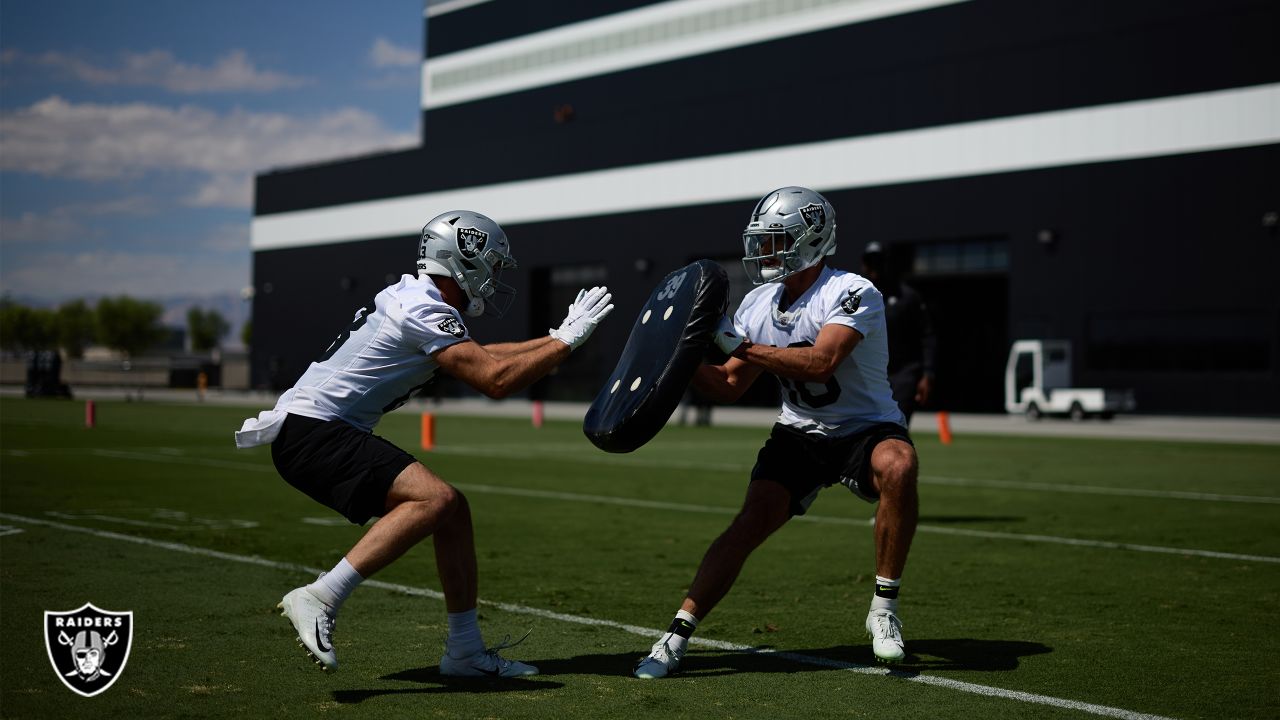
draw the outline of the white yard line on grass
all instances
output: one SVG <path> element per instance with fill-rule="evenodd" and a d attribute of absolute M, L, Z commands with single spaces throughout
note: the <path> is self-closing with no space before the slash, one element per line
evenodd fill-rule
<path fill-rule="evenodd" d="M 67 520 L 96 520 L 109 523 L 124 524 L 142 527 L 150 527 L 171 530 L 178 530 L 187 529 L 186 527 L 164 523 L 159 523 L 94 513 L 85 513 L 75 514 L 56 511 L 46 511 L 45 514 L 51 517 Z"/>
<path fill-rule="evenodd" d="M 559 451 L 555 444 L 548 445 L 456 446 L 438 446 L 430 452 L 436 454 L 520 458 L 539 457 L 584 464 L 605 464 L 618 466 L 737 472 L 748 473 L 752 467 L 752 463 L 725 463 L 672 460 L 634 456 L 583 454 L 580 446 L 575 446 L 572 453 Z M 922 484 L 979 487 L 1076 494 L 1100 494 L 1120 496 L 1186 500 L 1262 504 L 1280 504 L 1280 497 L 1111 487 L 977 479 L 924 475 L 919 478 Z"/>
<path fill-rule="evenodd" d="M 1280 557 L 1231 553 L 1207 550 L 1154 546 L 1138 544 L 1039 535 L 963 529 L 929 525 L 919 525 L 916 532 L 924 533 L 1067 545 L 1073 546 L 1238 560 L 1280 564 Z M 697 505 L 607 496 L 539 490 L 467 483 L 454 483 L 458 488 L 468 491 L 550 499 L 691 512 L 733 515 L 739 511 L 735 507 Z M 869 520 L 805 514 L 794 518 L 798 521 L 860 526 L 868 526 Z"/>
<path fill-rule="evenodd" d="M 870 675 L 886 676 L 972 694 L 1043 705 L 1125 720 L 1171 720 L 1162 716 L 1141 713 L 1119 708 L 1013 690 L 881 667 L 877 667 L 708 639 L 692 638 L 691 644 L 728 651 L 767 654 L 800 663 Z M 311 575 L 319 574 L 320 569 L 258 557 L 234 554 L 180 543 L 162 541 L 115 532 L 99 530 L 7 513 L 0 513 L 0 518 L 13 522 L 32 524 L 155 548 Z M 661 634 L 661 630 L 603 619 L 578 616 L 509 603 L 480 600 L 480 604 L 509 612 L 582 625 L 612 628 L 651 639 Z M 430 589 L 372 580 L 365 580 L 363 585 L 390 590 L 410 595 L 442 600 L 443 594 Z"/>
<path fill-rule="evenodd" d="M 965 529 L 928 525 L 919 525 L 916 532 L 922 533 L 1053 544 L 1113 550 L 1118 550 L 1280 564 L 1280 557 L 1232 553 L 1209 550 L 1155 546 L 1140 544 L 1039 535 Z M 739 510 L 735 507 L 696 505 L 620 497 L 540 490 L 468 483 L 453 483 L 464 490 L 538 498 L 690 512 L 733 515 Z M 273 471 L 268 464 L 214 460 L 210 459 L 95 449 L 89 449 L 92 454 L 105 457 L 177 464 L 186 464 L 265 472 Z M 811 515 L 798 516 L 800 521 L 851 525 L 867 525 L 867 520 Z"/>
<path fill-rule="evenodd" d="M 583 454 L 581 444 L 550 443 L 541 445 L 461 446 L 437 447 L 426 454 L 495 457 L 519 459 L 543 458 L 575 463 L 665 469 L 698 470 L 748 473 L 753 465 L 747 463 L 670 460 L 633 455 Z M 1168 490 L 1045 483 L 922 475 L 919 483 L 928 485 L 972 487 L 1061 493 L 1253 504 L 1280 504 L 1280 497 Z M 79 451 L 105 457 L 164 461 L 150 452 L 177 455 L 183 451 L 172 448 L 154 448 L 148 452 L 90 448 L 74 449 L 6 449 L 4 453 L 17 457 L 25 457 L 37 452 L 60 453 Z M 270 470 L 266 465 L 201 458 L 199 464 L 233 469 Z"/>
<path fill-rule="evenodd" d="M 1081 494 L 1093 494 L 1136 497 L 1258 504 L 1280 504 L 1280 497 L 1268 496 L 1242 495 L 1181 491 L 1078 485 L 1069 485 L 1017 481 L 985 480 L 937 476 L 921 476 L 921 483 L 928 484 L 961 486 Z"/>

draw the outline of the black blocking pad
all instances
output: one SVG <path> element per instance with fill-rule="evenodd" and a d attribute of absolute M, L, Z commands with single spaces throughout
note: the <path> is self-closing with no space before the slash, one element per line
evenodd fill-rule
<path fill-rule="evenodd" d="M 594 400 L 584 419 L 584 434 L 601 450 L 618 453 L 630 452 L 644 445 L 658 433 L 673 413 L 712 342 L 712 335 L 727 308 L 729 285 L 726 273 L 716 262 L 704 259 L 690 264 L 664 277 L 642 308 L 614 371 Z"/>

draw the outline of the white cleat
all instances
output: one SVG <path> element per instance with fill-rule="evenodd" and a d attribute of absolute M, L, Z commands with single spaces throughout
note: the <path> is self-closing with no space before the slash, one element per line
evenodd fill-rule
<path fill-rule="evenodd" d="M 902 634 L 902 623 L 892 611 L 884 609 L 870 611 L 866 620 L 866 628 L 868 635 L 872 640 L 872 649 L 878 661 L 885 663 L 896 663 L 902 661 L 905 657 L 905 646 Z"/>
<path fill-rule="evenodd" d="M 679 666 L 685 651 L 683 648 L 672 648 L 664 638 L 654 644 L 649 655 L 641 659 L 633 671 L 634 676 L 641 679 L 656 679 L 665 677 L 676 672 Z"/>
<path fill-rule="evenodd" d="M 499 650 L 517 645 L 525 639 L 523 638 L 511 644 L 508 637 L 502 643 L 464 658 L 453 658 L 447 652 L 440 660 L 440 675 L 455 677 L 477 677 L 508 678 L 530 676 L 538 674 L 538 669 L 534 666 L 521 662 L 505 659 L 498 654 Z"/>
<path fill-rule="evenodd" d="M 336 625 L 336 616 L 331 609 L 304 587 L 299 587 L 286 594 L 277 606 L 282 610 L 281 614 L 289 618 L 298 634 L 298 644 L 305 649 L 316 663 L 325 671 L 337 670 L 338 663 L 332 644 L 332 635 Z"/>

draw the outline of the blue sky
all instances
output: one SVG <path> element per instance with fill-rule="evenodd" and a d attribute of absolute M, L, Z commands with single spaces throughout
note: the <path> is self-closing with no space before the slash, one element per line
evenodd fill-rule
<path fill-rule="evenodd" d="M 221 2 L 8 0 L 0 4 L 0 293 L 49 305 L 69 298 L 124 294 L 153 299 L 234 293 L 250 284 L 249 224 L 252 212 L 252 176 L 263 170 L 416 145 L 419 131 L 419 80 L 423 25 L 422 0 Z"/>

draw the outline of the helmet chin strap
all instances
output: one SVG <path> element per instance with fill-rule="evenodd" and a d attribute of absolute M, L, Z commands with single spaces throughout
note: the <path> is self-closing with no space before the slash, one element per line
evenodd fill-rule
<path fill-rule="evenodd" d="M 478 317 L 483 314 L 485 307 L 485 300 L 478 298 L 471 298 L 465 311 L 465 314 L 470 317 Z"/>

